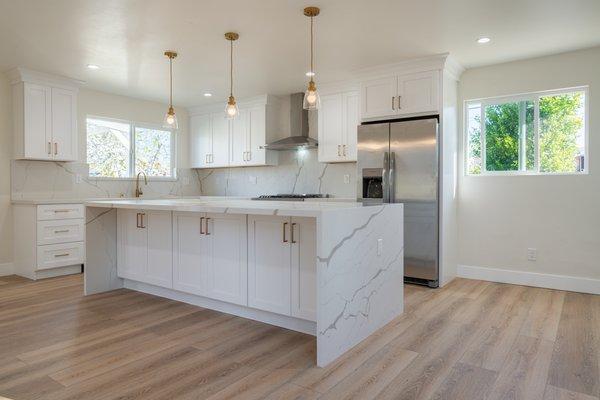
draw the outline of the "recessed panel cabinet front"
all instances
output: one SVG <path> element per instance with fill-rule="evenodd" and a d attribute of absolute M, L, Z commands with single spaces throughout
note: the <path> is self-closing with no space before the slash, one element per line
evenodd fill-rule
<path fill-rule="evenodd" d="M 241 305 L 247 305 L 247 248 L 246 215 L 230 215 L 224 214 L 175 212 L 174 219 L 173 289 Z"/>
<path fill-rule="evenodd" d="M 316 224 L 314 218 L 307 218 L 264 216 L 248 216 L 248 305 L 263 310 L 314 321 L 316 320 Z"/>
<path fill-rule="evenodd" d="M 145 211 L 118 209 L 118 258 L 117 269 L 119 277 L 138 281 L 164 287 L 172 287 L 172 229 L 171 212 L 151 211 Z"/>
<path fill-rule="evenodd" d="M 291 315 L 291 295 L 290 291 L 291 279 L 291 263 L 289 230 L 290 218 L 286 217 L 248 215 L 248 306 L 285 315 Z"/>
<path fill-rule="evenodd" d="M 247 305 L 247 240 L 246 215 L 234 215 L 211 213 L 206 214 L 204 239 L 207 245 L 201 247 L 206 250 L 206 255 L 200 259 L 205 260 L 206 284 L 206 296 L 215 299 L 242 305 Z"/>
<path fill-rule="evenodd" d="M 205 216 L 201 213 L 185 213 L 175 212 L 173 216 L 174 221 L 173 226 L 174 230 L 173 243 L 174 248 L 173 261 L 173 288 L 185 292 L 200 295 L 204 295 L 206 285 L 205 280 L 207 275 L 203 272 L 206 262 L 206 244 L 204 230 Z"/>

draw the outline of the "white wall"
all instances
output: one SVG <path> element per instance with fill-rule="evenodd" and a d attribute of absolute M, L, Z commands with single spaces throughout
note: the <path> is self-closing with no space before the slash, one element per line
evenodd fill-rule
<path fill-rule="evenodd" d="M 12 155 L 13 144 L 12 143 L 12 121 L 11 114 L 12 104 L 11 89 L 8 79 L 5 75 L 0 73 L 0 275 L 3 270 L 2 265 L 12 261 L 12 217 L 10 205 L 11 184 L 10 183 L 10 159 Z"/>
<path fill-rule="evenodd" d="M 585 85 L 590 85 L 589 147 L 590 175 L 575 176 L 464 176 L 464 140 L 461 140 L 459 186 L 459 261 L 462 265 L 495 268 L 600 279 L 600 98 L 595 93 L 600 90 L 600 47 L 591 49 L 467 70 L 462 76 L 459 86 L 460 104 L 469 99 Z M 538 248 L 538 262 L 527 262 L 527 247 Z"/>

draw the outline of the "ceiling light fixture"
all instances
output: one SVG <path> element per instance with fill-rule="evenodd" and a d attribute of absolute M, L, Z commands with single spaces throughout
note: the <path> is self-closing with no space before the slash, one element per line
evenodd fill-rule
<path fill-rule="evenodd" d="M 477 40 L 477 43 L 481 44 L 485 44 L 490 42 L 492 40 L 488 37 L 482 37 Z"/>
<path fill-rule="evenodd" d="M 87 68 L 93 70 L 97 70 L 101 68 L 98 65 L 94 64 L 87 64 Z"/>
<path fill-rule="evenodd" d="M 238 114 L 238 109 L 235 98 L 233 95 L 233 42 L 239 39 L 239 34 L 234 32 L 226 32 L 225 35 L 226 40 L 230 41 L 230 94 L 225 110 L 226 118 L 230 119 L 234 119 Z"/>
<path fill-rule="evenodd" d="M 309 71 L 304 74 L 308 77 L 316 76 L 315 75 L 315 73 L 311 71 Z"/>
<path fill-rule="evenodd" d="M 304 10 L 304 15 L 310 18 L 310 70 L 306 75 L 311 77 L 306 90 L 303 103 L 303 108 L 307 110 L 316 110 L 320 108 L 320 98 L 316 88 L 316 85 L 314 81 L 314 61 L 313 38 L 313 18 L 319 15 L 320 11 L 319 7 L 306 7 Z"/>
<path fill-rule="evenodd" d="M 178 54 L 174 51 L 165 51 L 164 55 L 169 58 L 170 72 L 170 94 L 169 107 L 163 121 L 163 127 L 170 129 L 178 129 L 178 123 L 173 106 L 173 76 L 172 65 L 173 59 L 177 57 Z"/>

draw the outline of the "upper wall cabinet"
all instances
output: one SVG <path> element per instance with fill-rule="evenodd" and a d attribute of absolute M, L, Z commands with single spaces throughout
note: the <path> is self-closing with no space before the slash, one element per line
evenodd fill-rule
<path fill-rule="evenodd" d="M 357 139 L 357 128 L 360 122 L 359 107 L 359 91 L 349 91 L 345 92 L 321 96 L 321 106 L 318 112 L 318 139 L 319 143 L 318 152 L 318 156 L 319 162 L 352 162 L 357 160 L 357 151 L 356 147 Z"/>
<path fill-rule="evenodd" d="M 271 96 L 261 96 L 256 98 L 238 102 L 239 114 L 234 120 L 225 119 L 222 109 L 222 104 L 190 109 L 190 162 L 192 168 L 206 168 L 252 166 L 276 165 L 278 160 L 277 152 L 264 150 L 262 146 L 269 142 L 274 140 L 277 135 L 284 131 L 280 123 L 282 119 L 279 100 Z"/>
<path fill-rule="evenodd" d="M 415 115 L 433 112 L 439 112 L 439 71 L 428 71 L 416 73 L 395 75 L 364 81 L 361 85 L 361 115 L 363 119 L 391 118 L 395 117 Z"/>
<path fill-rule="evenodd" d="M 13 102 L 15 150 L 15 159 L 21 159 L 65 161 L 77 161 L 77 82 L 19 68 L 8 73 L 13 87 Z"/>

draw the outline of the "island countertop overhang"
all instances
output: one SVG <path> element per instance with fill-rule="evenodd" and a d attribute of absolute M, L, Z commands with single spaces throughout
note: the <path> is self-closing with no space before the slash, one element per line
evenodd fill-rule
<path fill-rule="evenodd" d="M 184 199 L 170 199 L 148 200 L 98 200 L 88 201 L 83 204 L 87 207 L 106 208 L 118 208 L 144 210 L 190 212 L 200 212 L 234 214 L 271 215 L 298 217 L 319 217 L 328 212 L 338 212 L 342 210 L 354 210 L 370 206 L 357 202 L 306 202 L 272 201 L 234 200 L 206 200 Z M 386 204 L 385 207 L 402 207 L 402 204 Z"/>

